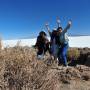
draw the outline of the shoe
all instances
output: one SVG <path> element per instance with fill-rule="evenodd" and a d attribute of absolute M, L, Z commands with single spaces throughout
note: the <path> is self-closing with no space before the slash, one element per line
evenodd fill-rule
<path fill-rule="evenodd" d="M 37 58 L 41 60 L 45 58 L 44 57 L 43 55 L 38 55 Z"/>

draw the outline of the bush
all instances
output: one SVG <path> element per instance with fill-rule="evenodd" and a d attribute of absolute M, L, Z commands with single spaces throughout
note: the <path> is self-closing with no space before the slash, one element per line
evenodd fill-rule
<path fill-rule="evenodd" d="M 12 88 L 17 88 L 14 90 L 22 90 L 22 88 L 28 84 L 29 84 L 30 79 L 30 75 L 32 68 L 31 70 L 32 66 L 31 64 L 30 66 L 30 62 L 33 62 L 35 58 L 36 53 L 35 53 L 34 49 L 28 47 L 24 47 L 16 46 L 17 47 L 10 48 L 6 48 L 2 50 L 1 49 L 0 56 L 0 68 L 2 72 L 2 75 L 1 74 L 0 76 L 0 78 L 1 78 L 2 78 L 2 81 L 0 80 L 0 82 L 5 83 L 7 84 L 4 86 L 3 85 L 5 84 L 2 84 L 2 87 L 7 87 L 10 89 L 8 90 L 12 90 Z M 6 90 L 8 89 L 4 89 L 2 90 Z M 2 76 L 4 76 L 2 77 L 1 77 Z"/>
<path fill-rule="evenodd" d="M 2 38 L 0 38 L 0 51 L 2 48 Z"/>
<path fill-rule="evenodd" d="M 70 48 L 68 51 L 67 55 L 70 61 L 70 59 L 78 60 L 76 59 L 78 59 L 80 55 L 80 50 L 79 52 L 78 48 Z"/>

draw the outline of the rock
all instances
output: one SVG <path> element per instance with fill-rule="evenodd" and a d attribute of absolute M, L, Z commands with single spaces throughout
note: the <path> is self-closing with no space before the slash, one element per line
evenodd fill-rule
<path fill-rule="evenodd" d="M 87 55 L 88 51 L 82 50 L 80 52 L 79 63 L 81 64 L 85 64 L 85 63 L 87 60 L 88 53 Z"/>
<path fill-rule="evenodd" d="M 90 66 L 90 55 L 88 55 L 87 60 L 85 64 L 86 66 Z"/>
<path fill-rule="evenodd" d="M 90 68 L 84 65 L 77 65 L 76 68 L 81 72 L 86 71 L 90 71 Z"/>
<path fill-rule="evenodd" d="M 89 49 L 90 48 L 87 47 L 83 48 L 83 50 L 88 51 Z"/>
<path fill-rule="evenodd" d="M 90 51 L 86 54 L 90 55 Z"/>

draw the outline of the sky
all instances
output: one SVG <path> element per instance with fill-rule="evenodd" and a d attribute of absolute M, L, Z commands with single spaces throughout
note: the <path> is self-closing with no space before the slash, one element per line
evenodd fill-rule
<path fill-rule="evenodd" d="M 72 25 L 69 31 L 68 32 L 69 35 L 90 35 L 90 0 L 0 0 L 0 37 L 3 39 L 13 39 L 28 38 L 32 38 L 37 37 L 39 32 L 42 30 L 43 30 L 48 34 L 47 30 L 45 28 L 45 23 L 48 22 L 50 26 L 51 32 L 54 27 L 57 27 L 56 20 L 57 17 L 59 17 L 61 21 L 61 25 L 64 29 L 65 28 L 69 20 L 72 20 Z"/>

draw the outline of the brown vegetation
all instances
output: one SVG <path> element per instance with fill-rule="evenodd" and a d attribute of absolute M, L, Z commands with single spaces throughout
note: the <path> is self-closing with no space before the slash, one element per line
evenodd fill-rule
<path fill-rule="evenodd" d="M 68 68 L 62 66 L 58 66 L 57 63 L 50 59 L 50 57 L 48 53 L 46 53 L 45 58 L 44 60 L 37 60 L 36 54 L 36 50 L 32 48 L 28 47 L 20 47 L 18 44 L 16 47 L 10 48 L 6 48 L 2 50 L 0 50 L 0 89 L 3 90 L 37 90 L 89 90 L 90 88 L 90 67 L 89 67 L 82 65 L 77 65 L 72 67 L 68 67 Z M 76 52 L 73 55 L 75 58 L 76 59 L 80 57 L 80 53 L 77 53 L 80 51 L 76 51 L 79 49 L 74 49 L 73 52 Z M 69 54 L 70 56 L 71 50 L 71 48 Z"/>

